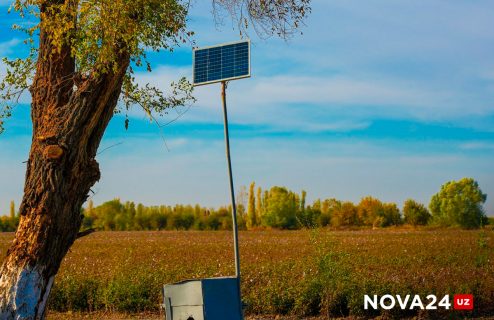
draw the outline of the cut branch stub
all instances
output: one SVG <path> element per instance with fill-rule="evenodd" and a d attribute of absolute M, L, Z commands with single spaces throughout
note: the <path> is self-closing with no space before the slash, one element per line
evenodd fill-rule
<path fill-rule="evenodd" d="M 56 139 L 56 134 L 52 133 L 48 133 L 43 135 L 38 135 L 36 138 L 38 141 L 48 143 L 53 140 Z"/>
<path fill-rule="evenodd" d="M 60 146 L 56 145 L 49 145 L 47 146 L 46 146 L 43 153 L 45 158 L 49 159 L 50 160 L 56 160 L 60 158 L 63 154 L 64 152 L 62 148 Z"/>

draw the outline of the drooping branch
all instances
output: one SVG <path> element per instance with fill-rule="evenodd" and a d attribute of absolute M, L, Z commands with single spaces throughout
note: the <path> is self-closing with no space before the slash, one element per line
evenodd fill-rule
<path fill-rule="evenodd" d="M 276 35 L 284 39 L 288 39 L 295 33 L 304 22 L 311 10 L 310 4 L 311 0 L 217 0 L 213 0 L 213 12 L 217 21 L 221 18 L 221 12 L 226 11 L 236 24 L 241 35 L 247 34 L 249 28 L 253 28 L 257 35 L 262 38 Z"/>

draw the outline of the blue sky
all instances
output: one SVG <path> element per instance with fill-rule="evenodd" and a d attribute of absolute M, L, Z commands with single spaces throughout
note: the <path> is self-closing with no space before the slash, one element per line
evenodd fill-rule
<path fill-rule="evenodd" d="M 237 189 L 254 181 L 264 188 L 276 185 L 284 185 L 296 191 L 307 190 L 309 199 L 334 197 L 357 202 L 368 194 L 401 205 L 406 198 L 413 198 L 426 204 L 446 181 L 469 177 L 476 179 L 488 197 L 485 207 L 488 214 L 494 214 L 494 52 L 494 1 L 436 1 L 357 0 L 313 1 L 313 11 L 300 35 L 288 41 L 272 38 L 265 41 L 252 34 L 252 78 L 231 82 L 228 89 L 228 97 L 234 177 Z M 124 131 L 124 118 L 117 116 L 113 119 L 101 145 L 101 150 L 110 147 L 98 155 L 102 171 L 102 179 L 94 188 L 93 199 L 97 204 L 116 197 L 150 204 L 200 203 L 209 207 L 229 203 L 219 84 L 196 88 L 197 103 L 190 107 L 173 110 L 159 121 L 165 123 L 181 115 L 178 120 L 160 129 L 149 121 L 138 108 L 132 109 L 129 130 Z M 8 130 L 0 136 L 0 212 L 7 212 L 10 198 L 18 203 L 22 195 L 24 172 L 30 142 L 29 97 L 25 96 L 6 126 Z M 154 73 L 139 73 L 139 82 L 151 83 L 166 89 L 171 81 L 191 75 L 191 47 L 182 47 L 171 53 L 151 54 Z M 210 1 L 194 1 L 188 26 L 195 31 L 197 45 L 204 46 L 237 40 L 238 33 L 227 18 L 219 27 L 212 21 Z M 15 57 L 23 52 L 22 35 L 7 29 L 16 16 L 6 14 L 8 1 L 0 0 L 0 56 Z"/>

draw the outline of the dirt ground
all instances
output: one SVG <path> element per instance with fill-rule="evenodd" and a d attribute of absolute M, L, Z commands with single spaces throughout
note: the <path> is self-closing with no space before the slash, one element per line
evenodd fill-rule
<path fill-rule="evenodd" d="M 164 319 L 164 315 L 149 313 L 131 314 L 113 313 L 109 312 L 83 313 L 74 313 L 71 312 L 67 313 L 49 313 L 46 320 L 85 320 L 89 319 L 102 320 L 153 320 Z M 245 320 L 300 320 L 303 319 L 291 316 L 282 317 L 284 316 L 254 316 L 246 317 Z M 310 317 L 308 318 L 303 318 L 305 320 L 324 320 L 324 317 Z"/>
<path fill-rule="evenodd" d="M 67 313 L 49 313 L 46 318 L 48 320 L 85 320 L 89 319 L 102 320 L 153 320 L 164 319 L 164 316 L 159 314 L 153 313 L 129 314 L 106 312 L 84 313 L 74 313 L 71 312 Z M 245 318 L 245 320 L 327 320 L 327 318 L 322 316 L 316 317 L 310 317 L 302 318 L 294 316 L 283 316 L 278 315 L 274 316 L 250 316 Z M 480 318 L 470 318 L 473 320 L 494 320 L 494 317 L 482 317 Z M 355 320 L 359 318 L 349 317 L 347 318 L 338 318 L 338 320 Z M 373 320 L 383 320 L 386 318 L 378 317 Z M 365 319 L 364 317 L 359 319 Z"/>

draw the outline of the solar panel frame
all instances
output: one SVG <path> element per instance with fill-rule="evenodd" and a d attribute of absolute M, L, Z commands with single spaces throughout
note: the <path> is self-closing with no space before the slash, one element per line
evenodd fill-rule
<path fill-rule="evenodd" d="M 227 81 L 240 79 L 247 78 L 251 76 L 251 52 L 250 39 L 237 41 L 225 43 L 217 45 L 210 46 L 198 48 L 193 48 L 193 59 L 192 63 L 193 67 L 193 85 L 198 86 Z M 197 82 L 196 75 L 196 54 L 201 51 L 207 50 L 216 49 L 220 50 L 225 47 L 242 44 L 247 43 L 247 73 L 238 76 L 222 77 L 212 80 L 208 80 L 208 75 L 206 71 L 206 81 Z M 235 51 L 231 54 L 235 57 Z M 220 66 L 223 66 L 223 62 L 220 62 Z M 238 69 L 232 69 L 234 73 Z M 209 70 L 208 66 L 204 67 Z M 206 61 L 210 61 L 209 57 Z"/>

